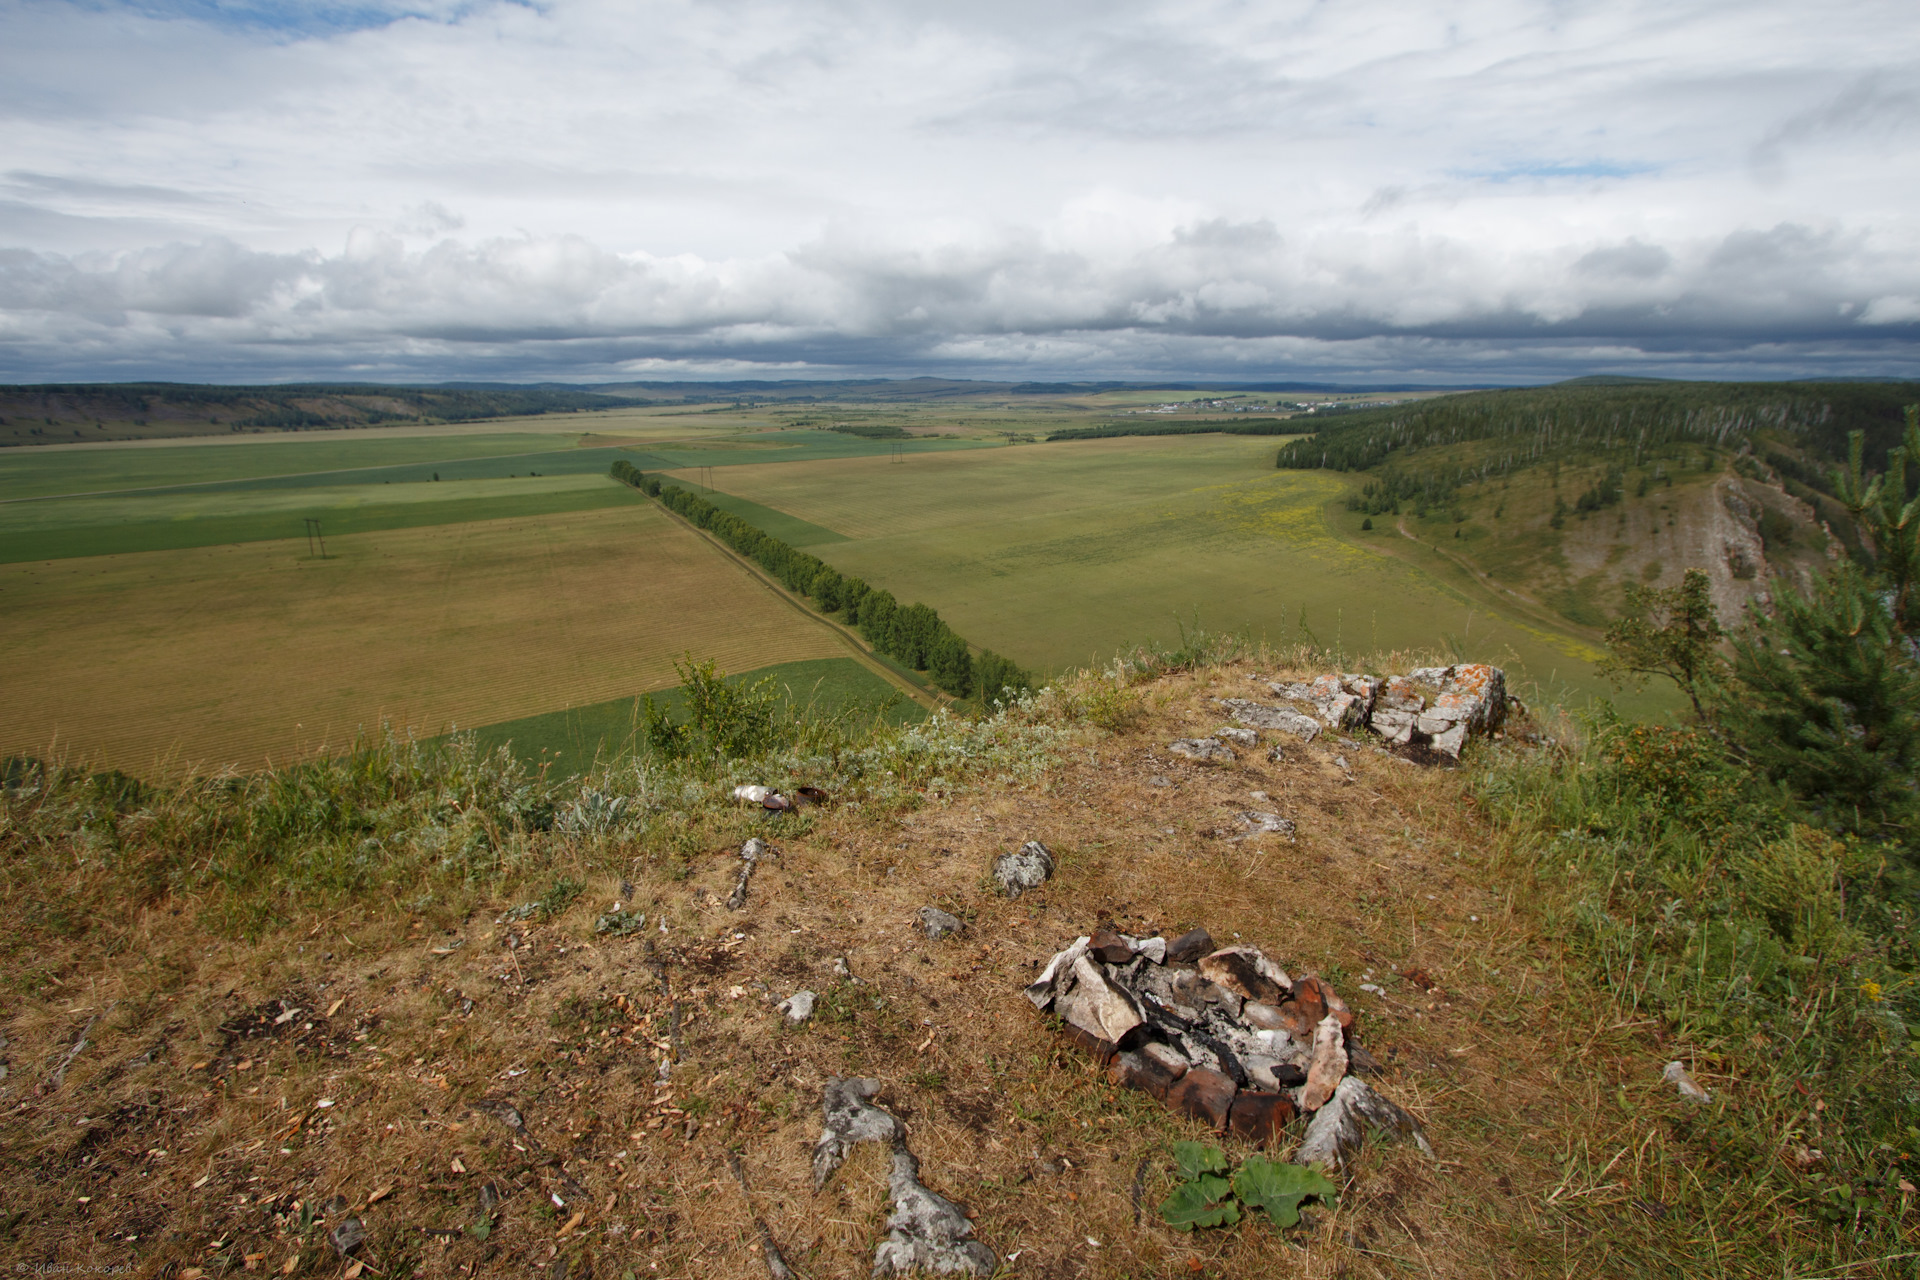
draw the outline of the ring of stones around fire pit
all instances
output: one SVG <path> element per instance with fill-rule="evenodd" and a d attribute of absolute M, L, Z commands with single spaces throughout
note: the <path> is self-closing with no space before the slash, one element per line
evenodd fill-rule
<path fill-rule="evenodd" d="M 1418 1136 L 1418 1124 L 1347 1071 L 1373 1062 L 1354 1041 L 1354 1014 L 1327 982 L 1312 974 L 1294 980 L 1253 946 L 1217 948 L 1203 928 L 1176 939 L 1133 939 L 1104 926 L 1055 955 L 1025 994 L 1037 1009 L 1059 1016 L 1064 1034 L 1101 1063 L 1114 1083 L 1148 1092 L 1176 1110 L 1260 1146 L 1273 1146 L 1295 1115 L 1328 1112 L 1310 1129 L 1306 1144 L 1321 1162 L 1338 1164 L 1359 1138 L 1359 1126 L 1341 1114 L 1352 1109 L 1374 1126 Z M 1346 1135 L 1337 1144 L 1312 1142 L 1320 1128 Z"/>

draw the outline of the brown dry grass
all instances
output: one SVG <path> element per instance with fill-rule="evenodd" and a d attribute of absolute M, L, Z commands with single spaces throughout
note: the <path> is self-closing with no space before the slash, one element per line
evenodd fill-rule
<path fill-rule="evenodd" d="M 391 531 L 329 539 L 330 560 L 309 560 L 305 542 L 275 542 L 0 566 L 0 649 L 33 658 L 0 671 L 0 702 L 6 709 L 0 750 L 63 754 L 148 777 L 305 758 L 386 722 L 433 734 L 675 685 L 672 660 L 690 648 L 734 671 L 846 652 L 829 628 L 807 624 L 766 585 L 652 505 L 586 512 Z"/>
<path fill-rule="evenodd" d="M 549 924 L 499 925 L 499 910 L 416 918 L 378 903 L 245 946 L 188 929 L 177 903 L 101 921 L 79 941 L 46 940 L 52 984 L 8 996 L 3 1018 L 14 1072 L 1 1084 L 0 1249 L 26 1264 L 133 1265 L 150 1274 L 252 1266 L 259 1274 L 339 1274 L 319 1227 L 302 1234 L 303 1209 L 343 1197 L 369 1227 L 368 1261 L 384 1276 L 559 1275 L 760 1277 L 750 1215 L 760 1214 L 802 1276 L 865 1276 L 888 1210 L 880 1151 L 862 1148 L 818 1196 L 807 1175 L 821 1086 L 833 1074 L 879 1076 L 882 1103 L 905 1120 L 927 1184 L 973 1209 L 978 1231 L 1020 1277 L 1561 1275 L 1565 1257 L 1593 1255 L 1546 1202 L 1593 1191 L 1562 1179 L 1566 1094 L 1603 1089 L 1632 1046 L 1565 991 L 1523 903 L 1502 894 L 1460 779 L 1335 741 L 1203 768 L 1166 757 L 1164 743 L 1222 723 L 1207 697 L 1258 692 L 1251 666 L 1230 666 L 1144 686 L 1131 727 L 1094 735 L 1039 786 L 938 796 L 905 814 L 839 809 L 781 833 L 742 913 L 723 909 L 747 816 L 719 825 L 688 876 L 652 849 L 575 845 L 548 870 L 589 877 L 586 896 Z M 1285 1237 L 1261 1222 L 1185 1237 L 1160 1224 L 1153 1208 L 1170 1189 L 1169 1142 L 1204 1134 L 1144 1096 L 1116 1091 L 1018 995 L 1046 955 L 1106 917 L 1133 933 L 1206 925 L 1218 939 L 1258 942 L 1291 970 L 1323 972 L 1360 1012 L 1360 1040 L 1390 1066 L 1380 1086 L 1423 1118 L 1439 1162 L 1397 1146 L 1369 1145 L 1339 1207 Z M 986 873 L 995 853 L 1042 838 L 1060 858 L 1053 882 L 1016 903 L 993 895 Z M 1212 834 L 1257 790 L 1300 825 L 1297 839 L 1231 843 Z M 589 922 L 624 890 L 649 924 L 638 939 L 594 940 Z M 931 902 L 968 919 L 965 935 L 931 944 L 911 930 L 913 912 Z M 770 1003 L 803 986 L 827 997 L 811 1026 L 789 1031 Z M 506 1193 L 499 1224 L 484 1241 L 467 1234 L 487 1182 Z M 54 1064 L 98 1016 L 62 1087 L 46 1091 Z M 655 1058 L 675 1044 L 671 1093 L 655 1089 Z M 1389 975 L 1418 968 L 1439 982 L 1432 994 Z M 836 986 L 828 966 L 845 955 L 859 983 Z M 521 1137 L 495 1117 L 504 1102 L 526 1119 Z M 728 1174 L 727 1152 L 741 1154 L 749 1195 Z M 1387 999 L 1357 990 L 1366 973 L 1390 987 Z"/>

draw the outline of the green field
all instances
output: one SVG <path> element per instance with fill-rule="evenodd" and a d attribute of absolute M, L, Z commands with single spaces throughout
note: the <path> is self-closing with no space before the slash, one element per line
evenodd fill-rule
<path fill-rule="evenodd" d="M 1348 655 L 1420 651 L 1501 663 L 1551 697 L 1578 699 L 1612 690 L 1590 676 L 1598 639 L 1435 568 L 1410 565 L 1338 535 L 1333 522 L 1349 481 L 1329 473 L 1275 471 L 1272 439 L 1210 436 L 1107 439 L 913 459 L 903 465 L 880 459 L 729 468 L 713 482 L 737 496 L 833 530 L 847 539 L 810 548 L 836 568 L 933 606 L 959 633 L 1041 670 L 1056 670 L 1108 660 L 1120 647 L 1140 641 L 1174 642 L 1182 625 L 1237 631 L 1283 645 L 1307 638 Z"/>
<path fill-rule="evenodd" d="M 506 745 L 530 764 L 546 767 L 550 777 L 586 772 L 597 760 L 612 759 L 632 751 L 643 722 L 639 695 L 485 725 L 474 732 L 475 740 L 486 751 Z M 849 657 L 778 664 L 729 677 L 737 683 L 770 678 L 792 703 L 833 713 L 880 714 L 888 723 L 901 724 L 925 718 L 925 709 L 903 697 L 898 689 Z M 677 686 L 648 694 L 675 720 L 685 719 L 684 696 Z"/>
<path fill-rule="evenodd" d="M 847 639 L 605 473 L 615 458 L 670 475 L 756 527 L 942 615 L 959 634 L 1042 673 L 1106 661 L 1132 643 L 1175 641 L 1184 624 L 1286 644 L 1310 640 L 1345 663 L 1390 650 L 1501 662 L 1524 688 L 1575 701 L 1607 690 L 1590 676 L 1597 634 L 1479 580 L 1444 557 L 1357 533 L 1343 503 L 1353 478 L 1273 468 L 1277 438 L 1205 435 L 1008 444 L 1093 418 L 1059 405 L 1023 411 L 922 405 L 889 409 L 617 410 L 558 418 L 175 443 L 0 450 L 0 637 L 21 659 L 4 682 L 6 749 L 70 751 L 138 769 L 287 759 L 384 720 L 435 733 L 454 723 L 576 764 L 629 731 L 635 695 L 671 685 L 671 660 L 690 650 L 735 671 L 855 658 Z M 923 690 L 926 678 L 866 654 L 859 675 L 822 686 L 836 700 L 896 677 Z M 902 443 L 823 430 L 843 421 L 903 421 L 922 436 Z M 306 519 L 320 520 L 332 559 L 313 560 L 303 534 Z"/>

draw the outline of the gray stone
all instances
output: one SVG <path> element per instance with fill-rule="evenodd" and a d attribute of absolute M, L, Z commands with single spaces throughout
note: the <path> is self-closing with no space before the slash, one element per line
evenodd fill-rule
<path fill-rule="evenodd" d="M 744 907 L 750 880 L 760 858 L 766 856 L 769 851 L 765 842 L 756 836 L 744 842 L 739 854 L 742 862 L 735 887 L 726 904 L 729 910 L 739 910 Z"/>
<path fill-rule="evenodd" d="M 1115 1045 L 1145 1020 L 1130 994 L 1113 982 L 1102 968 L 1085 954 L 1074 961 L 1072 968 L 1073 986 L 1055 1001 L 1056 1012 L 1069 1024 Z"/>
<path fill-rule="evenodd" d="M 1144 956 L 1153 964 L 1165 964 L 1168 945 L 1165 938 L 1157 936 L 1149 939 L 1139 940 L 1130 938 L 1126 939 L 1136 955 Z"/>
<path fill-rule="evenodd" d="M 1236 758 L 1235 753 L 1225 744 L 1212 736 L 1195 739 L 1179 739 L 1169 743 L 1168 750 L 1171 754 L 1198 762 L 1209 763 L 1232 763 Z"/>
<path fill-rule="evenodd" d="M 832 1079 L 826 1085 L 823 1094 L 823 1130 L 815 1146 L 812 1162 L 815 1188 L 819 1189 L 840 1166 L 852 1146 L 863 1141 L 893 1142 L 901 1136 L 901 1127 L 893 1116 L 867 1102 L 881 1089 L 880 1081 L 872 1078 Z"/>
<path fill-rule="evenodd" d="M 917 1274 L 990 1276 L 999 1266 L 999 1258 L 984 1243 L 971 1239 L 973 1227 L 962 1207 L 926 1187 L 919 1179 L 919 1164 L 906 1145 L 904 1130 L 894 1117 L 867 1101 L 879 1091 L 880 1081 L 873 1079 L 830 1079 L 823 1094 L 823 1131 L 814 1149 L 813 1172 L 817 1191 L 843 1162 L 850 1147 L 862 1141 L 885 1142 L 890 1148 L 889 1190 L 894 1208 L 888 1220 L 888 1236 L 876 1249 L 872 1272 L 876 1276 Z"/>
<path fill-rule="evenodd" d="M 779 1003 L 776 1007 L 794 1025 L 804 1024 L 813 1014 L 817 999 L 817 994 L 810 990 L 802 989 Z"/>
<path fill-rule="evenodd" d="M 919 1163 L 903 1143 L 896 1141 L 892 1150 L 889 1183 L 894 1209 L 887 1222 L 889 1235 L 876 1249 L 872 1275 L 910 1276 L 919 1274 L 992 1276 L 999 1267 L 999 1258 L 986 1244 L 971 1238 L 973 1226 L 962 1207 L 926 1187 L 918 1178 Z"/>
<path fill-rule="evenodd" d="M 1258 734 L 1252 729 L 1228 727 L 1216 730 L 1212 736 L 1217 739 L 1250 750 L 1258 745 Z"/>
<path fill-rule="evenodd" d="M 364 1226 L 359 1217 L 349 1217 L 330 1229 L 328 1233 L 329 1241 L 341 1257 L 351 1256 L 364 1242 L 367 1236 Z"/>
<path fill-rule="evenodd" d="M 947 912 L 931 906 L 925 906 L 917 913 L 920 930 L 931 940 L 937 940 L 962 931 L 965 925 L 960 919 Z"/>
<path fill-rule="evenodd" d="M 994 864 L 993 875 L 1009 898 L 1018 898 L 1026 891 L 1038 887 L 1050 877 L 1056 866 L 1049 850 L 1040 841 L 1028 841 L 1016 852 L 1001 855 Z"/>
<path fill-rule="evenodd" d="M 1255 810 L 1242 811 L 1238 816 L 1238 820 L 1248 835 L 1271 833 L 1290 836 L 1295 834 L 1296 826 L 1292 821 L 1277 814 Z"/>
<path fill-rule="evenodd" d="M 1331 1099 L 1315 1113 L 1292 1162 L 1303 1165 L 1318 1165 L 1334 1170 L 1343 1169 L 1350 1156 L 1361 1146 L 1365 1126 L 1411 1140 L 1430 1159 L 1434 1153 L 1419 1123 L 1408 1112 L 1374 1092 L 1361 1077 L 1349 1075 L 1340 1082 Z"/>
<path fill-rule="evenodd" d="M 1245 699 L 1231 698 L 1215 700 L 1229 708 L 1234 720 L 1249 726 L 1285 732 L 1310 743 L 1321 730 L 1320 722 L 1311 717 L 1289 708 L 1273 707 Z M 1306 686 L 1298 686 L 1304 692 Z"/>
<path fill-rule="evenodd" d="M 1050 1008 L 1055 1000 L 1072 982 L 1072 965 L 1087 953 L 1091 941 L 1090 936 L 1082 936 L 1067 948 L 1053 956 L 1038 978 L 1024 989 L 1024 994 L 1043 1013 Z"/>

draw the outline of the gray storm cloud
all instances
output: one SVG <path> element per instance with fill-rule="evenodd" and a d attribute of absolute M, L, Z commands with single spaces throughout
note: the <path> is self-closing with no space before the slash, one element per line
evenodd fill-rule
<path fill-rule="evenodd" d="M 1022 9 L 746 3 L 698 6 L 561 4 L 307 17 L 13 3 L 0 72 L 0 376 L 14 381 L 129 376 L 570 378 L 857 371 L 1049 376 L 1534 378 L 1601 369 L 1728 374 L 1907 373 L 1920 346 L 1920 111 L 1911 92 L 1916 15 L 1892 4 L 1816 15 L 1796 7 L 1467 4 L 1437 7 L 1161 4 Z M 78 94 L 67 77 L 86 58 L 102 92 Z"/>

